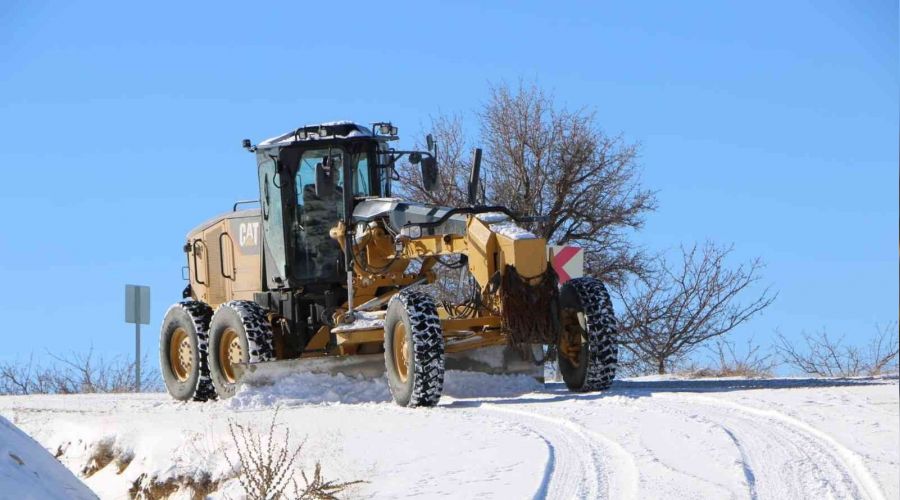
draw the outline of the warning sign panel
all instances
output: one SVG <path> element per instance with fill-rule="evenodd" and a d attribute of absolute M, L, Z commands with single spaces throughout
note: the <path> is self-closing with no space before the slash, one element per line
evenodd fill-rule
<path fill-rule="evenodd" d="M 564 283 L 570 279 L 583 276 L 584 272 L 584 254 L 582 248 L 571 246 L 548 246 L 549 258 L 555 271 L 559 277 L 559 284 Z"/>

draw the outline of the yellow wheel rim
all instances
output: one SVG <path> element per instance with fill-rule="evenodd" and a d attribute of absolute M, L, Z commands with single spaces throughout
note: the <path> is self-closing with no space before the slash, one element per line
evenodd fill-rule
<path fill-rule="evenodd" d="M 234 365 L 244 362 L 243 351 L 238 334 L 232 329 L 228 329 L 223 334 L 218 347 L 218 353 L 219 367 L 221 372 L 229 383 L 235 383 L 236 379 L 234 369 Z"/>
<path fill-rule="evenodd" d="M 406 329 L 402 322 L 398 322 L 394 328 L 392 345 L 393 357 L 395 371 L 402 382 L 408 381 L 408 364 L 410 357 L 410 350 L 407 341 Z"/>
<path fill-rule="evenodd" d="M 169 350 L 169 363 L 176 378 L 182 382 L 186 381 L 190 376 L 193 370 L 194 358 L 194 351 L 190 341 L 190 337 L 184 329 L 178 328 L 174 332 L 170 341 Z"/>
<path fill-rule="evenodd" d="M 575 309 L 567 308 L 562 310 L 561 321 L 562 331 L 560 335 L 559 348 L 559 355 L 566 359 L 575 367 L 580 366 L 580 355 L 586 340 L 586 332 L 583 325 L 583 314 Z"/>

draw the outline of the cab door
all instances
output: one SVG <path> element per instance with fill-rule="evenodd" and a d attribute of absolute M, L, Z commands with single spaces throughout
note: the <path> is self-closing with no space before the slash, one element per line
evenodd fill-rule
<path fill-rule="evenodd" d="M 284 184 L 284 175 L 278 170 L 278 162 L 270 156 L 271 151 L 259 152 L 257 158 L 260 192 L 260 201 L 262 224 L 263 247 L 262 270 L 264 290 L 281 288 L 289 285 L 288 279 L 285 245 L 284 208 L 282 196 L 282 188 Z"/>

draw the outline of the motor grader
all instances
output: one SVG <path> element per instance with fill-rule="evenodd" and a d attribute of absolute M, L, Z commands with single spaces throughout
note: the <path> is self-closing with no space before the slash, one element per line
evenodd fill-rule
<path fill-rule="evenodd" d="M 259 188 L 259 209 L 234 209 L 191 230 L 184 245 L 189 281 L 181 301 L 168 309 L 160 331 L 160 367 L 168 391 L 175 399 L 202 401 L 233 396 L 238 385 L 268 367 L 274 373 L 319 366 L 352 368 L 358 360 L 378 360 L 396 404 L 412 407 L 436 405 L 441 395 L 446 369 L 487 363 L 500 372 L 512 372 L 523 366 L 541 369 L 546 345 L 557 345 L 559 371 L 570 391 L 593 391 L 608 388 L 616 373 L 616 323 L 609 296 L 602 282 L 589 277 L 572 279 L 560 286 L 546 243 L 517 224 L 536 220 L 500 207 L 477 204 L 481 150 L 476 150 L 466 206 L 442 207 L 407 201 L 391 196 L 398 160 L 420 168 L 424 188 L 434 190 L 438 179 L 437 146 L 429 135 L 425 151 L 393 149 L 390 143 L 399 139 L 396 126 L 381 122 L 368 127 L 349 122 L 333 122 L 302 127 L 254 145 L 245 139 L 242 146 L 255 155 Z M 436 286 L 439 276 L 456 275 L 460 278 L 450 282 L 454 298 L 442 297 Z"/>

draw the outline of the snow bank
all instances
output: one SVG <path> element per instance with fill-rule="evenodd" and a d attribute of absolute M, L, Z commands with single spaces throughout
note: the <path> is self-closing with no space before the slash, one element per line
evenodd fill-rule
<path fill-rule="evenodd" d="M 450 371 L 446 373 L 443 394 L 453 398 L 506 397 L 512 397 L 527 393 L 543 390 L 543 385 L 532 377 L 525 375 L 494 375 L 474 372 L 456 371 Z"/>
<path fill-rule="evenodd" d="M 332 375 L 319 373 L 300 372 L 290 374 L 270 385 L 242 387 L 234 397 L 224 402 L 230 409 L 255 409 L 278 406 L 291 406 L 328 403 L 337 404 L 387 403 L 392 401 L 386 378 L 382 376 L 377 378 L 339 374 Z M 444 395 L 453 398 L 501 397 L 518 395 L 541 390 L 543 386 L 534 378 L 523 375 L 492 375 L 483 373 L 456 371 L 449 371 L 445 374 Z"/>
<path fill-rule="evenodd" d="M 261 386 L 245 386 L 232 398 L 225 402 L 231 409 L 252 409 L 279 405 L 290 406 L 305 404 L 338 403 L 354 404 L 388 402 L 391 398 L 385 377 L 373 379 L 349 376 L 342 374 L 331 375 L 314 373 L 299 372 L 288 375 L 271 385 Z"/>
<path fill-rule="evenodd" d="M 0 497 L 25 500 L 32 499 L 94 499 L 98 498 L 90 490 L 38 443 L 6 419 L 0 416 Z"/>

